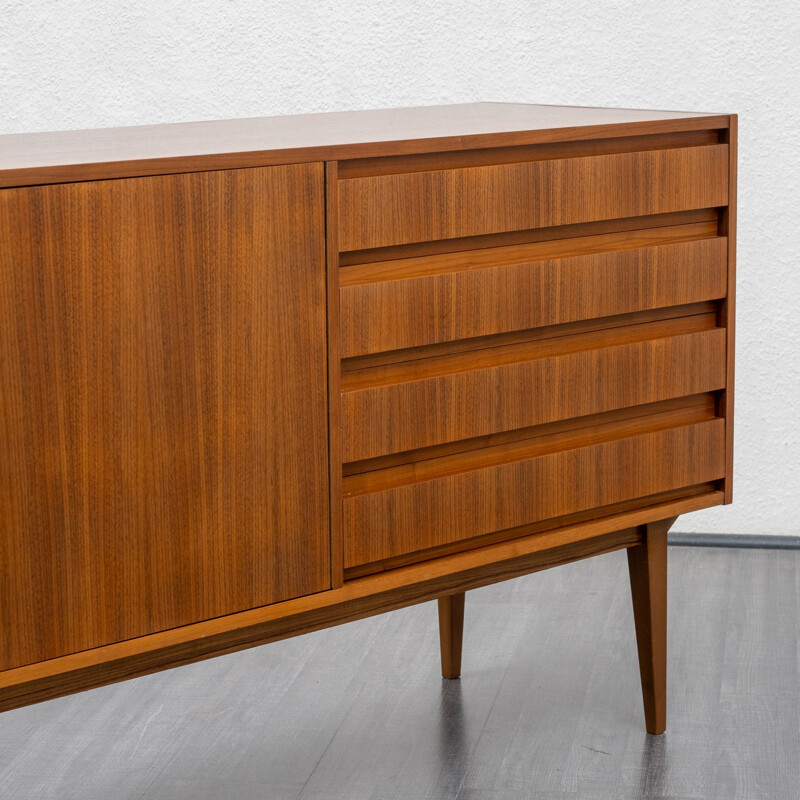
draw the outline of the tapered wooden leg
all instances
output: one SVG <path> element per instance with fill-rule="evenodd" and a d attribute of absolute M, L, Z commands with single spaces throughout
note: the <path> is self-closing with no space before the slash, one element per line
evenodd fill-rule
<path fill-rule="evenodd" d="M 465 596 L 464 592 L 438 598 L 438 607 L 442 674 L 443 678 L 453 679 L 460 678 L 461 668 Z"/>
<path fill-rule="evenodd" d="M 627 550 L 644 706 L 646 729 L 650 734 L 662 734 L 666 727 L 667 606 L 667 532 L 676 519 L 672 518 L 642 526 L 642 543 Z"/>

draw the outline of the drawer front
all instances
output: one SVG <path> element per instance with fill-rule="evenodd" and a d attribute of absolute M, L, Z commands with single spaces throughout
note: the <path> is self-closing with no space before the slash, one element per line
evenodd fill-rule
<path fill-rule="evenodd" d="M 348 269 L 343 269 L 340 303 L 342 357 L 351 357 L 569 322 L 716 299 L 725 296 L 727 277 L 727 238 L 717 237 L 547 259 L 515 260 L 521 256 L 554 249 L 539 245 L 482 250 L 445 256 L 403 260 L 404 264 L 393 264 L 391 273 L 361 268 L 350 270 L 360 283 L 348 284 Z M 447 270 L 435 274 L 419 274 L 420 270 Z M 635 242 L 635 234 L 627 234 Z"/>
<path fill-rule="evenodd" d="M 550 453 L 372 492 L 344 497 L 345 565 L 349 568 L 487 534 L 650 495 L 716 480 L 724 475 L 724 420 L 714 419 L 693 424 Z"/>
<path fill-rule="evenodd" d="M 728 199 L 728 145 L 712 145 L 643 151 L 350 178 L 339 181 L 339 247 L 344 252 L 413 243 L 727 205 Z"/>
<path fill-rule="evenodd" d="M 535 425 L 719 389 L 725 384 L 725 330 L 718 328 L 691 331 L 713 323 L 706 314 L 680 320 L 672 320 L 534 342 L 507 348 L 494 348 L 441 359 L 427 359 L 422 363 L 344 374 L 342 386 L 342 444 L 345 463 Z M 424 375 L 437 369 L 449 370 L 443 374 Z"/>

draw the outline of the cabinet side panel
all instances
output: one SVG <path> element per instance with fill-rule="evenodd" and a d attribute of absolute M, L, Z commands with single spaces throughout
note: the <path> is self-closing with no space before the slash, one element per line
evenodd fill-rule
<path fill-rule="evenodd" d="M 726 421 L 726 476 L 724 484 L 724 496 L 726 505 L 733 501 L 734 434 L 734 386 L 735 364 L 735 309 L 736 287 L 736 239 L 738 148 L 738 115 L 731 115 L 730 119 L 728 148 L 729 152 L 729 196 L 728 205 L 722 221 L 728 244 L 727 294 L 721 310 L 722 321 L 727 331 L 727 374 L 726 389 L 722 396 L 722 408 Z"/>
<path fill-rule="evenodd" d="M 324 183 L 321 163 L 5 190 L 0 193 L 0 526 L 0 670 L 324 590 L 330 586 L 326 385 Z"/>

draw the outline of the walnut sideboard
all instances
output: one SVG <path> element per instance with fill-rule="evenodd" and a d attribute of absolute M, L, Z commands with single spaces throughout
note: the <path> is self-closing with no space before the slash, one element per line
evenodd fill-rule
<path fill-rule="evenodd" d="M 438 598 L 443 675 L 459 676 L 465 590 L 609 551 L 627 548 L 647 731 L 659 734 L 666 725 L 666 532 L 677 515 L 731 501 L 736 131 L 735 115 L 483 103 L 0 137 L 0 709 L 8 709 Z"/>

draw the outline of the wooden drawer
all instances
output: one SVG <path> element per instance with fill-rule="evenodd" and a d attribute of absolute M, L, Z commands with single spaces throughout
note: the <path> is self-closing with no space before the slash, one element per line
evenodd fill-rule
<path fill-rule="evenodd" d="M 725 385 L 725 330 L 715 327 L 714 312 L 536 341 L 344 373 L 342 381 L 342 443 L 345 462 L 350 462 L 635 405 L 719 389 Z"/>
<path fill-rule="evenodd" d="M 473 468 L 464 470 L 464 453 L 439 469 L 446 474 L 421 480 L 424 468 L 384 470 L 385 475 L 359 475 L 345 480 L 343 508 L 346 568 L 358 566 L 574 513 L 719 479 L 724 475 L 724 419 L 715 419 L 593 443 L 591 434 L 584 434 L 583 447 L 580 441 L 559 441 L 557 450 L 544 438 L 529 445 L 517 445 L 517 452 L 466 454 Z M 436 473 L 436 463 L 423 467 L 430 473 Z M 374 486 L 389 487 L 370 492 Z"/>
<path fill-rule="evenodd" d="M 727 205 L 728 199 L 728 145 L 711 145 L 608 154 L 347 178 L 339 181 L 339 246 L 342 252 L 437 240 Z"/>
<path fill-rule="evenodd" d="M 674 242 L 667 238 L 716 227 L 716 221 L 654 231 L 641 231 L 409 259 L 343 268 L 340 281 L 341 354 L 349 357 L 627 313 L 721 298 L 727 291 L 727 238 L 719 237 Z M 626 246 L 626 249 L 599 250 L 608 246 Z"/>

